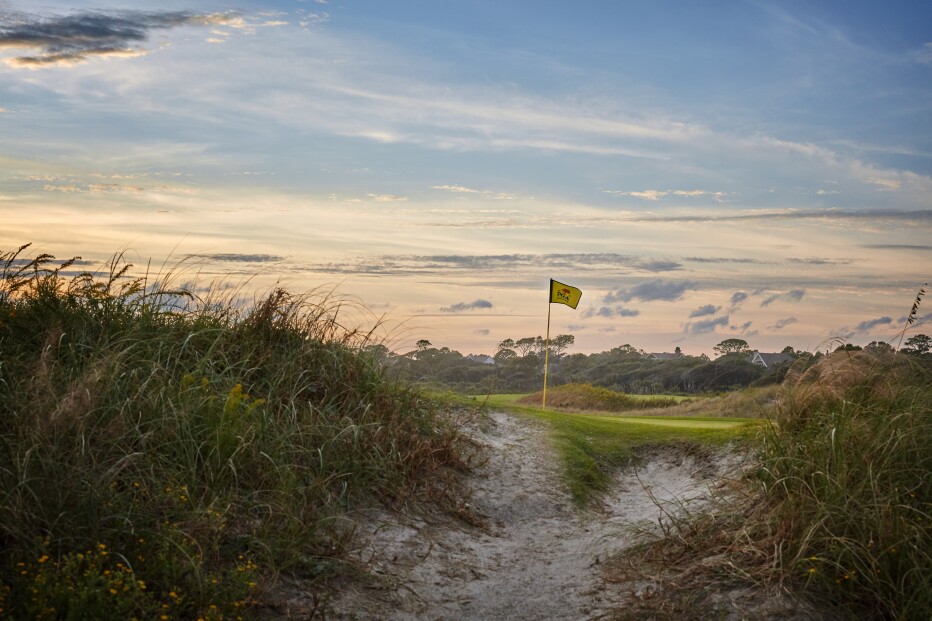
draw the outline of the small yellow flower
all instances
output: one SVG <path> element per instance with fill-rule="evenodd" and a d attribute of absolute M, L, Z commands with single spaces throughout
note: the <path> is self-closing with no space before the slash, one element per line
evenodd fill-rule
<path fill-rule="evenodd" d="M 814 568 L 810 568 L 808 571 L 809 574 L 814 574 L 816 571 L 816 569 Z"/>
<path fill-rule="evenodd" d="M 170 591 L 168 595 L 169 595 L 170 598 L 174 599 L 178 599 L 178 596 L 176 592 L 174 591 Z"/>

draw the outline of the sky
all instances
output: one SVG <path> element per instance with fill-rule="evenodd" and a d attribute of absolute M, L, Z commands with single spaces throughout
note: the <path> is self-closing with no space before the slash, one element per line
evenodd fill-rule
<path fill-rule="evenodd" d="M 294 291 L 327 291 L 358 301 L 381 319 L 390 347 L 407 352 L 419 338 L 466 353 L 494 353 L 499 341 L 546 334 L 549 310 L 551 335 L 574 334 L 574 352 L 600 352 L 626 343 L 651 352 L 708 353 L 723 339 L 740 338 L 759 351 L 822 350 L 838 342 L 898 341 L 914 298 L 932 270 L 932 3 L 916 1 L 668 1 L 433 0 L 107 1 L 0 1 L 0 252 L 32 242 L 30 252 L 82 258 L 93 267 L 120 251 L 139 267 L 181 264 L 207 279 L 217 277 L 259 290 L 280 284 Z M 579 308 L 547 304 L 550 278 L 582 289 Z M 930 331 L 926 305 L 906 335 Z"/>

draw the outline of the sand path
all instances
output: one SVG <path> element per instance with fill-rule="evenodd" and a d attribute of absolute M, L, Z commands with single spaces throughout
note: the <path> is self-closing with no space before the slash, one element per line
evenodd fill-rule
<path fill-rule="evenodd" d="M 635 541 L 637 529 L 656 525 L 664 510 L 678 510 L 701 503 L 718 474 L 708 464 L 698 465 L 690 457 L 667 452 L 651 456 L 634 472 L 625 473 L 600 507 L 583 511 L 576 509 L 561 482 L 558 466 L 544 426 L 536 421 L 496 411 L 473 435 L 486 449 L 487 461 L 470 476 L 472 510 L 484 519 L 484 527 L 471 526 L 458 520 L 400 516 L 381 511 L 366 516 L 360 529 L 362 544 L 353 556 L 374 577 L 348 584 L 327 604 L 327 619 L 390 620 L 498 620 L 597 619 L 619 604 L 632 587 L 607 586 L 601 579 L 600 562 Z M 297 612 L 302 602 L 294 600 L 291 611 Z"/>

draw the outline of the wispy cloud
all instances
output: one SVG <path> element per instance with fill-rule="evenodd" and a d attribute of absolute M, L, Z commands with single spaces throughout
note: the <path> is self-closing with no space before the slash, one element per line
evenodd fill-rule
<path fill-rule="evenodd" d="M 658 279 L 639 284 L 627 289 L 623 289 L 607 294 L 604 298 L 604 303 L 625 302 L 634 300 L 647 301 L 675 301 L 682 298 L 686 291 L 698 288 L 694 281 L 666 281 Z"/>
<path fill-rule="evenodd" d="M 921 245 L 899 244 L 866 244 L 861 246 L 865 248 L 875 249 L 898 250 L 923 250 L 927 251 L 932 250 L 932 245 Z"/>
<path fill-rule="evenodd" d="M 794 317 L 789 317 L 787 318 L 778 320 L 772 325 L 768 328 L 775 330 L 780 330 L 787 326 L 797 322 L 798 320 Z"/>
<path fill-rule="evenodd" d="M 37 16 L 21 14 L 0 14 L 0 49 L 25 49 L 34 51 L 32 55 L 15 56 L 4 60 L 9 66 L 24 68 L 36 68 L 82 63 L 93 57 L 107 56 L 130 57 L 147 53 L 140 45 L 147 40 L 151 31 L 169 29 L 184 26 L 234 25 L 241 23 L 242 18 L 232 13 L 199 13 L 188 11 L 160 12 L 117 11 L 113 12 L 86 12 L 44 19 Z"/>
<path fill-rule="evenodd" d="M 730 311 L 733 312 L 743 304 L 749 297 L 748 293 L 739 291 L 734 293 L 731 297 L 730 302 Z"/>
<path fill-rule="evenodd" d="M 367 196 L 371 199 L 377 202 L 383 203 L 404 202 L 408 201 L 408 197 L 404 196 L 391 195 L 387 194 L 368 194 Z"/>
<path fill-rule="evenodd" d="M 561 273 L 569 273 L 597 269 L 615 270 L 624 269 L 658 273 L 679 269 L 679 264 L 673 261 L 644 259 L 636 256 L 606 253 L 574 254 L 512 254 L 490 255 L 385 255 L 362 259 L 355 262 L 335 263 L 312 266 L 317 270 L 338 273 L 380 274 L 393 273 L 447 273 L 453 271 L 493 273 L 520 270 L 537 271 L 545 269 Z"/>
<path fill-rule="evenodd" d="M 686 261 L 700 263 L 714 263 L 737 264 L 750 264 L 754 265 L 773 264 L 775 261 L 767 261 L 759 259 L 734 257 L 700 257 L 692 256 L 690 257 L 684 257 L 683 260 Z"/>
<path fill-rule="evenodd" d="M 870 331 L 877 326 L 885 325 L 889 325 L 893 323 L 892 317 L 884 316 L 879 318 L 864 321 L 858 324 L 855 328 L 855 332 L 861 333 Z"/>
<path fill-rule="evenodd" d="M 204 254 L 188 255 L 191 257 L 212 261 L 246 263 L 267 263 L 284 261 L 285 257 L 280 255 L 260 254 L 246 254 L 224 253 L 218 254 Z"/>
<path fill-rule="evenodd" d="M 698 308 L 694 310 L 690 313 L 689 317 L 692 318 L 716 314 L 721 308 L 720 306 L 716 306 L 711 304 L 707 304 Z"/>
<path fill-rule="evenodd" d="M 630 309 L 623 307 L 615 307 L 615 314 L 620 317 L 635 317 L 640 315 L 640 311 L 635 309 Z"/>
<path fill-rule="evenodd" d="M 454 304 L 448 307 L 441 308 L 440 311 L 446 313 L 459 313 L 472 310 L 493 308 L 493 303 L 483 299 L 478 299 L 472 302 L 462 302 Z"/>
<path fill-rule="evenodd" d="M 469 194 L 476 195 L 496 200 L 517 200 L 518 196 L 511 193 L 475 189 L 460 185 L 434 185 L 429 187 L 435 190 L 440 190 L 456 194 Z"/>
<path fill-rule="evenodd" d="M 640 311 L 635 309 L 631 309 L 623 307 L 617 307 L 613 308 L 606 306 L 599 307 L 591 307 L 582 313 L 582 318 L 600 317 L 607 318 L 611 318 L 616 316 L 621 317 L 635 317 L 640 315 Z"/>
<path fill-rule="evenodd" d="M 864 181 L 877 187 L 878 190 L 883 191 L 899 191 L 902 187 L 902 183 L 899 179 L 886 177 L 867 177 Z"/>
<path fill-rule="evenodd" d="M 715 332 L 717 328 L 729 326 L 729 316 L 726 315 L 721 317 L 693 322 L 685 323 L 683 330 L 685 333 L 695 335 Z"/>
<path fill-rule="evenodd" d="M 431 187 L 430 185 L 431 189 L 441 190 L 454 193 L 459 193 L 476 194 L 483 193 L 480 190 L 474 189 L 459 185 L 435 185 Z"/>
<path fill-rule="evenodd" d="M 794 289 L 784 293 L 778 293 L 770 295 L 761 302 L 760 307 L 766 307 L 781 298 L 793 302 L 799 302 L 805 295 L 806 291 L 802 289 Z"/>
<path fill-rule="evenodd" d="M 604 193 L 617 196 L 629 196 L 649 201 L 657 201 L 667 196 L 686 197 L 702 197 L 707 196 L 712 198 L 718 202 L 723 202 L 727 194 L 724 192 L 700 190 L 657 190 L 650 189 L 646 190 L 633 191 L 611 190 L 603 190 Z"/>
<path fill-rule="evenodd" d="M 850 264 L 854 261 L 850 259 L 835 259 L 812 257 L 814 258 L 790 258 L 786 260 L 790 263 L 808 265 L 846 265 Z"/>

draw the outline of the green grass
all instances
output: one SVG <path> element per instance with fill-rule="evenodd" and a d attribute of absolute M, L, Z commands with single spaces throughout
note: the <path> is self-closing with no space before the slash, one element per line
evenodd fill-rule
<path fill-rule="evenodd" d="M 64 276 L 71 263 L 56 266 L 48 256 L 20 259 L 23 249 L 0 254 L 0 506 L 0 617 L 18 619 L 59 618 L 233 618 L 245 616 L 280 572 L 295 572 L 310 584 L 337 571 L 352 528 L 346 513 L 378 502 L 398 504 L 420 499 L 455 502 L 445 486 L 448 469 L 461 467 L 459 432 L 441 415 L 435 403 L 408 387 L 385 379 L 377 362 L 357 353 L 367 336 L 341 326 L 342 304 L 329 297 L 273 291 L 264 299 L 245 304 L 234 289 L 193 286 L 183 291 L 170 287 L 172 273 L 151 279 L 130 277 L 118 256 L 102 275 Z"/>
<path fill-rule="evenodd" d="M 553 442 L 563 464 L 564 480 L 576 504 L 582 507 L 607 490 L 618 470 L 637 457 L 639 450 L 658 445 L 717 446 L 748 436 L 760 421 L 729 418 L 705 417 L 678 417 L 672 418 L 623 416 L 609 416 L 564 412 L 516 404 L 521 395 L 493 395 L 488 402 L 489 407 L 498 407 L 547 422 L 551 430 Z"/>
<path fill-rule="evenodd" d="M 751 419 L 700 417 L 636 417 L 630 416 L 626 417 L 616 416 L 593 416 L 596 420 L 612 421 L 618 423 L 630 423 L 634 424 L 691 429 L 733 429 L 746 426 Z"/>

